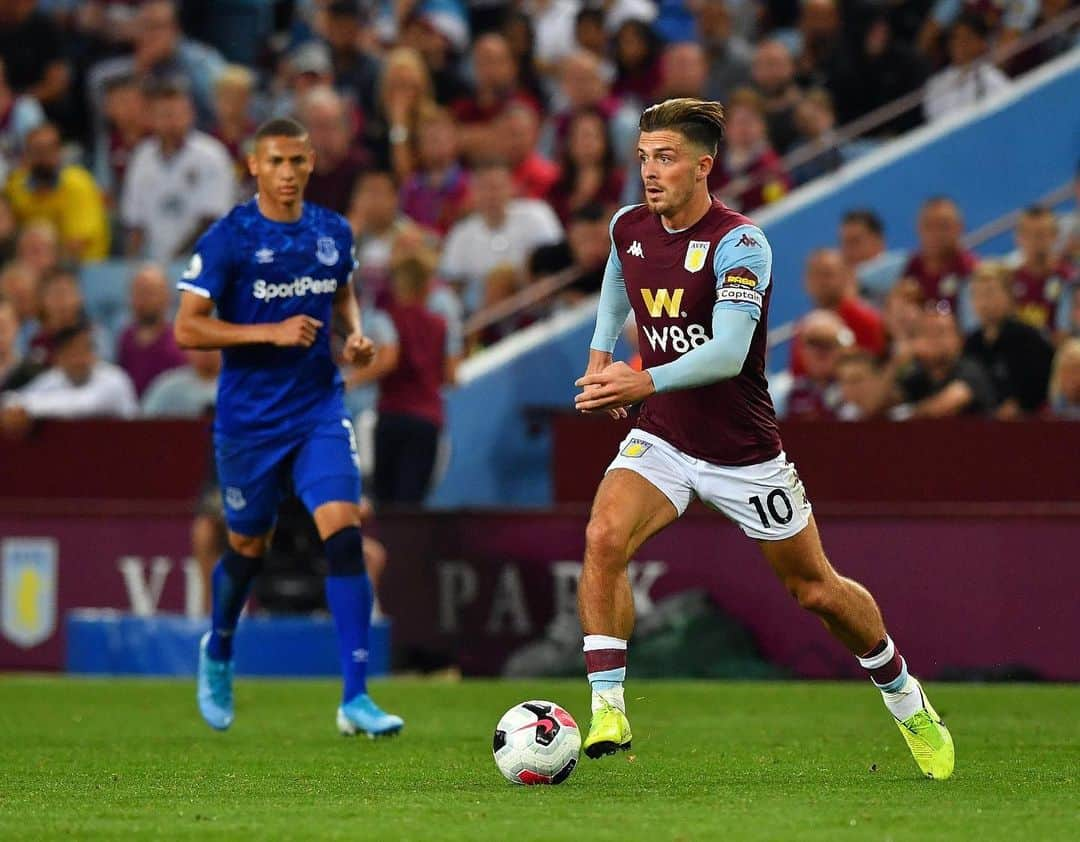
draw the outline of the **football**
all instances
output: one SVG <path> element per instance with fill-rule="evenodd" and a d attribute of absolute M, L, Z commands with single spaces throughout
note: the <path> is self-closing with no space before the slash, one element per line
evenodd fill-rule
<path fill-rule="evenodd" d="M 580 732 L 574 719 L 565 709 L 550 701 L 532 700 L 512 706 L 499 720 L 493 737 L 493 753 L 496 765 L 507 780 L 519 785 L 560 784 L 568 778 L 577 764 L 581 742 Z"/>

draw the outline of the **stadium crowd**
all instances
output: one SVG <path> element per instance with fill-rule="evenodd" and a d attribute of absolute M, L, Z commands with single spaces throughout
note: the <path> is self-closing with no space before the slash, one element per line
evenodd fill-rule
<path fill-rule="evenodd" d="M 728 134 L 709 181 L 715 196 L 750 213 L 890 137 L 1006 89 L 1012 77 L 1077 45 L 1076 27 L 1007 53 L 1028 32 L 1076 7 L 1067 0 L 919 0 L 901 3 L 860 0 L 308 0 L 255 3 L 149 0 L 10 0 L 0 8 L 0 427 L 16 434 L 41 416 L 197 416 L 213 405 L 219 353 L 178 350 L 170 329 L 174 280 L 201 231 L 253 190 L 245 162 L 250 134 L 265 117 L 294 115 L 307 126 L 317 158 L 306 197 L 346 215 L 355 233 L 364 322 L 380 348 L 373 367 L 344 371 L 351 411 L 376 421 L 374 487 L 379 500 L 419 501 L 434 467 L 443 419 L 442 392 L 461 358 L 599 289 L 608 250 L 607 222 L 615 208 L 640 199 L 633 144 L 641 108 L 674 95 L 719 99 L 727 106 Z M 1080 240 L 1078 220 L 1033 207 L 1019 218 L 1016 254 L 982 262 L 962 246 L 963 212 L 945 197 L 926 202 L 918 219 L 919 248 L 908 256 L 889 249 L 876 212 L 855 208 L 843 219 L 836 247 L 823 247 L 808 258 L 804 283 L 815 308 L 796 329 L 790 378 L 778 378 L 777 400 L 788 417 L 895 418 L 973 413 L 1009 418 L 1037 412 L 1080 418 L 1080 303 L 1075 296 Z M 922 102 L 887 116 L 857 141 L 838 143 L 836 128 L 925 86 Z M 540 302 L 515 310 L 504 305 L 518 293 L 543 282 L 554 290 Z M 128 304 L 114 313 L 94 304 L 126 295 Z"/>

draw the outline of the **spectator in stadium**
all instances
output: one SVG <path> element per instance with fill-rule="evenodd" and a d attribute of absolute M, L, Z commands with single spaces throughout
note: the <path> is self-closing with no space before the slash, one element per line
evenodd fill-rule
<path fill-rule="evenodd" d="M 613 80 L 615 73 L 614 65 L 610 60 L 608 54 L 608 34 L 605 28 L 605 13 L 603 9 L 591 6 L 582 6 L 575 17 L 574 40 L 576 47 L 593 55 L 601 62 L 605 79 Z"/>
<path fill-rule="evenodd" d="M 251 70 L 241 65 L 228 65 L 217 78 L 214 87 L 215 121 L 211 133 L 226 149 L 232 161 L 237 184 L 252 188 L 241 190 L 241 194 L 254 193 L 254 184 L 247 167 L 248 142 L 256 130 L 252 102 L 255 86 L 255 76 Z"/>
<path fill-rule="evenodd" d="M 359 177 L 349 210 L 348 217 L 354 234 L 357 263 L 358 293 L 363 297 L 362 310 L 376 306 L 377 299 L 388 289 L 390 256 L 393 240 L 402 229 L 416 224 L 401 212 L 397 185 L 393 173 L 385 170 L 368 170 Z"/>
<path fill-rule="evenodd" d="M 305 199 L 341 214 L 347 212 L 356 181 L 360 173 L 370 165 L 366 150 L 353 144 L 354 132 L 351 110 L 345 99 L 329 86 L 319 86 L 307 92 L 298 102 L 298 118 L 308 131 L 312 148 L 315 152 L 314 167 L 306 188 Z"/>
<path fill-rule="evenodd" d="M 614 35 L 614 50 L 616 74 L 612 89 L 614 94 L 634 101 L 643 107 L 656 101 L 662 84 L 661 55 L 662 43 L 650 25 L 645 21 L 631 18 L 619 25 Z"/>
<path fill-rule="evenodd" d="M 864 295 L 872 302 L 882 302 L 899 278 L 900 272 L 907 260 L 906 254 L 898 250 L 887 250 L 884 232 L 884 225 L 879 215 L 870 208 L 855 208 L 844 213 L 839 230 L 839 248 L 846 264 L 855 271 L 860 293 Z"/>
<path fill-rule="evenodd" d="M 0 272 L 0 296 L 11 304 L 17 321 L 17 331 L 16 346 L 20 353 L 25 353 L 29 346 L 29 341 L 37 326 L 36 321 L 38 310 L 38 273 L 24 263 L 14 260 L 5 264 Z"/>
<path fill-rule="evenodd" d="M 794 184 L 800 185 L 840 168 L 843 162 L 835 131 L 835 114 L 832 99 L 827 91 L 820 87 L 807 92 L 796 108 L 795 120 L 800 136 L 798 144 L 792 152 L 809 158 L 792 167 L 790 175 Z"/>
<path fill-rule="evenodd" d="M 519 102 L 539 111 L 538 102 L 521 87 L 518 67 L 507 39 L 501 34 L 487 33 L 474 40 L 471 53 L 474 78 L 474 88 L 470 95 L 458 99 L 452 106 L 452 111 L 461 129 L 461 148 L 467 158 L 475 160 L 489 154 L 491 149 L 499 147 L 496 132 L 496 118 L 512 103 Z"/>
<path fill-rule="evenodd" d="M 187 360 L 176 344 L 169 320 L 170 294 L 169 281 L 162 267 L 156 264 L 149 263 L 139 267 L 132 278 L 130 290 L 130 307 L 132 322 L 121 334 L 117 342 L 115 359 L 132 380 L 137 396 L 141 397 L 151 382 L 161 373 L 184 365 Z"/>
<path fill-rule="evenodd" d="M 345 99 L 356 104 L 363 114 L 372 113 L 376 107 L 380 61 L 364 45 L 372 39 L 369 28 L 370 14 L 368 7 L 353 0 L 333 0 L 325 6 L 326 24 L 323 34 L 330 48 L 334 87 Z"/>
<path fill-rule="evenodd" d="M 926 199 L 920 210 L 917 225 L 919 248 L 910 255 L 901 273 L 903 277 L 913 278 L 919 283 L 924 299 L 930 302 L 946 302 L 951 311 L 955 313 L 959 294 L 976 266 L 978 258 L 963 245 L 962 237 L 964 230 L 963 218 L 957 205 L 948 197 L 939 196 Z"/>
<path fill-rule="evenodd" d="M 980 102 L 992 98 L 1011 84 L 1007 76 L 988 59 L 988 31 L 985 22 L 977 15 L 965 14 L 953 24 L 949 37 L 950 64 L 928 80 L 923 108 L 927 120 L 931 122 L 953 115 Z"/>
<path fill-rule="evenodd" d="M 90 324 L 83 319 L 64 328 L 54 336 L 55 361 L 53 366 L 16 391 L 9 391 L 0 396 L 0 427 L 10 434 L 17 436 L 25 433 L 34 419 L 43 418 L 135 417 L 138 407 L 132 383 L 122 369 L 97 358 Z"/>
<path fill-rule="evenodd" d="M 483 313 L 508 301 L 524 287 L 521 270 L 506 264 L 492 268 L 484 280 L 484 293 L 479 311 Z M 491 346 L 535 320 L 529 311 L 519 311 L 476 330 L 467 337 L 467 353 L 472 353 Z"/>
<path fill-rule="evenodd" d="M 15 256 L 17 236 L 19 231 L 17 222 L 10 204 L 4 195 L 0 192 L 0 265 L 5 264 Z"/>
<path fill-rule="evenodd" d="M 513 198 L 513 181 L 507 164 L 500 160 L 490 160 L 474 169 L 471 178 L 475 210 L 452 227 L 445 241 L 441 265 L 441 276 L 460 289 L 467 311 L 475 311 L 482 297 L 483 280 L 492 268 L 504 263 L 520 268 L 524 266 L 529 255 L 537 246 L 561 241 L 563 232 L 557 217 L 547 204 L 538 200 Z"/>
<path fill-rule="evenodd" d="M 667 44 L 661 53 L 661 84 L 659 100 L 684 97 L 705 98 L 708 79 L 708 66 L 705 51 L 700 44 L 690 41 L 683 41 Z"/>
<path fill-rule="evenodd" d="M 1052 417 L 1068 420 L 1080 421 L 1080 339 L 1071 338 L 1064 341 L 1059 348 L 1054 359 L 1050 387 L 1049 411 Z"/>
<path fill-rule="evenodd" d="M 37 100 L 26 94 L 16 94 L 8 83 L 5 61 L 0 54 L 0 179 L 6 180 L 9 172 L 18 164 L 25 138 L 30 131 L 45 122 L 45 114 Z"/>
<path fill-rule="evenodd" d="M 796 68 L 794 59 L 788 47 L 781 40 L 765 40 L 757 45 L 753 55 L 751 72 L 753 88 L 759 94 L 770 140 L 774 148 L 783 155 L 798 139 L 798 131 L 795 121 L 795 111 L 803 95 L 796 81 Z M 738 90 L 732 93 L 733 99 Z"/>
<path fill-rule="evenodd" d="M 1080 267 L 1080 165 L 1073 180 L 1075 209 L 1062 217 L 1060 227 L 1061 231 L 1057 247 L 1062 257 L 1071 261 Z"/>
<path fill-rule="evenodd" d="M 385 56 L 379 89 L 379 109 L 365 121 L 365 136 L 367 145 L 372 152 L 377 166 L 393 170 L 400 182 L 411 175 L 415 168 L 416 142 L 420 112 L 425 103 L 433 102 L 433 92 L 431 80 L 423 60 L 416 51 L 406 47 L 396 47 Z"/>
<path fill-rule="evenodd" d="M 611 215 L 603 205 L 593 203 L 582 206 L 573 211 L 569 218 L 566 239 L 561 242 L 538 247 L 529 259 L 529 273 L 533 281 L 565 272 L 574 279 L 558 297 L 563 302 L 569 302 L 599 291 L 610 249 L 610 241 L 607 228 Z"/>
<path fill-rule="evenodd" d="M 401 210 L 414 221 L 443 235 L 464 215 L 468 208 L 469 192 L 469 176 L 458 161 L 458 128 L 450 111 L 429 101 L 420 110 L 417 143 L 417 163 L 415 171 L 405 182 L 401 190 Z"/>
<path fill-rule="evenodd" d="M 887 385 L 883 380 L 877 360 L 871 355 L 862 350 L 855 349 L 841 355 L 837 363 L 836 380 L 839 391 L 840 402 L 835 412 L 836 419 L 846 421 L 865 420 L 879 415 Z"/>
<path fill-rule="evenodd" d="M 6 383 L 10 374 L 18 367 L 21 358 L 18 350 L 17 343 L 19 328 L 19 320 L 13 303 L 0 294 L 0 393 L 7 388 Z"/>
<path fill-rule="evenodd" d="M 990 375 L 999 402 L 995 410 L 995 417 L 1006 420 L 1034 413 L 1042 407 L 1046 400 L 1054 348 L 1039 329 L 1017 319 L 1014 297 L 1014 285 L 1010 282 L 1009 271 L 1002 263 L 985 261 L 976 268 L 970 284 L 972 306 L 978 322 L 978 328 L 968 335 L 964 347 L 964 354 L 979 362 Z"/>
<path fill-rule="evenodd" d="M 108 255 L 109 231 L 102 195 L 91 174 L 80 165 L 63 165 L 61 139 L 58 128 L 53 123 L 44 123 L 27 134 L 23 165 L 10 174 L 6 187 L 6 195 L 19 224 L 40 220 L 47 221 L 57 228 L 64 256 L 74 260 L 100 260 Z"/>
<path fill-rule="evenodd" d="M 1078 283 L 1077 271 L 1072 262 L 1059 257 L 1056 248 L 1059 235 L 1058 220 L 1051 209 L 1039 206 L 1026 208 L 1021 214 L 1014 232 L 1021 260 L 1011 275 L 1012 293 L 1016 301 L 1018 318 L 1052 337 L 1057 337 L 1066 326 L 1071 302 L 1067 293 Z"/>
<path fill-rule="evenodd" d="M 837 381 L 839 360 L 845 351 L 854 347 L 854 336 L 842 319 L 833 310 L 815 309 L 802 318 L 798 329 L 804 373 L 795 377 L 787 397 L 785 418 L 795 420 L 825 420 L 835 418 L 841 398 Z"/>
<path fill-rule="evenodd" d="M 875 309 L 858 296 L 854 275 L 837 249 L 817 249 L 811 253 L 806 262 L 805 289 L 815 307 L 835 312 L 852 333 L 854 345 L 876 356 L 882 355 L 887 350 L 884 326 L 881 316 Z M 801 336 L 797 333 L 792 344 L 792 371 L 797 376 L 805 373 Z"/>
<path fill-rule="evenodd" d="M 225 147 L 214 138 L 194 128 L 194 109 L 187 89 L 179 81 L 164 81 L 148 89 L 149 112 L 152 135 L 137 146 L 126 175 L 121 197 L 120 215 L 127 232 L 127 255 L 165 262 L 185 255 L 204 230 L 215 220 L 230 210 L 237 192 L 232 163 Z"/>
<path fill-rule="evenodd" d="M 76 275 L 67 268 L 57 267 L 43 274 L 37 285 L 37 303 L 36 320 L 30 328 L 27 363 L 51 366 L 56 344 L 56 338 L 60 333 L 73 325 L 87 320 L 83 295 Z M 100 328 L 88 322 L 98 350 L 107 352 L 102 356 L 111 356 L 112 344 L 106 333 Z"/>
<path fill-rule="evenodd" d="M 94 173 L 110 207 L 115 206 L 132 156 L 137 145 L 148 136 L 149 130 L 146 99 L 140 84 L 133 75 L 119 75 L 112 78 L 106 83 L 103 93 L 103 132 L 96 137 Z"/>
<path fill-rule="evenodd" d="M 925 21 L 918 37 L 918 45 L 923 52 L 931 57 L 937 55 L 942 36 L 964 18 L 969 17 L 980 22 L 988 37 L 994 29 L 996 45 L 1000 48 L 1015 42 L 1022 34 L 1032 28 L 1038 16 L 1041 3 L 1037 0 L 935 0 L 929 16 Z"/>
<path fill-rule="evenodd" d="M 832 90 L 837 104 L 840 122 L 845 124 L 888 104 L 919 88 L 929 75 L 929 69 L 923 57 L 902 37 L 898 36 L 888 11 L 877 9 L 867 23 L 864 34 L 840 73 L 832 80 Z M 892 136 L 914 128 L 922 121 L 921 108 L 912 107 L 868 132 L 875 136 Z"/>
<path fill-rule="evenodd" d="M 68 96 L 71 73 L 64 51 L 64 41 L 58 28 L 45 12 L 36 8 L 37 3 L 32 0 L 13 0 L 0 4 L 0 56 L 3 56 L 7 83 L 16 94 L 29 96 L 41 104 L 53 120 L 59 120 Z"/>
<path fill-rule="evenodd" d="M 447 107 L 456 100 L 468 94 L 468 86 L 459 68 L 459 51 L 466 46 L 468 40 L 459 38 L 459 29 L 450 18 L 433 10 L 421 10 L 412 13 L 405 21 L 400 41 L 401 45 L 414 49 L 422 56 L 432 82 L 434 100 L 440 105 Z"/>
<path fill-rule="evenodd" d="M 591 204 L 599 204 L 611 213 L 617 210 L 624 187 L 625 173 L 616 165 L 613 145 L 603 113 L 597 109 L 585 109 L 575 113 L 569 122 L 566 149 L 561 161 L 559 177 L 549 192 L 547 200 L 563 224 L 567 223 L 574 211 Z"/>
<path fill-rule="evenodd" d="M 175 4 L 170 0 L 146 0 L 139 7 L 133 24 L 134 54 L 107 59 L 91 67 L 87 77 L 88 94 L 100 122 L 102 113 L 104 92 L 110 79 L 120 76 L 134 76 L 142 85 L 182 79 L 191 94 L 199 126 L 209 129 L 213 125 L 214 102 L 213 84 L 226 65 L 220 53 L 208 46 L 183 36 L 178 23 Z"/>
<path fill-rule="evenodd" d="M 832 90 L 838 77 L 846 71 L 850 51 L 844 41 L 842 6 L 835 0 L 802 0 L 798 25 L 801 47 L 797 62 L 798 75 L 806 86 L 821 86 Z"/>
<path fill-rule="evenodd" d="M 289 117 L 296 113 L 299 101 L 310 91 L 319 87 L 332 86 L 334 81 L 332 59 L 329 47 L 322 41 L 310 40 L 302 43 L 280 58 L 277 64 L 275 78 L 271 88 L 273 96 L 269 109 L 271 116 Z"/>
<path fill-rule="evenodd" d="M 708 179 L 710 191 L 730 206 L 744 213 L 749 213 L 762 206 L 782 198 L 789 191 L 790 181 L 779 156 L 769 143 L 760 97 L 751 89 L 740 89 L 734 93 L 727 110 L 726 144 L 717 157 Z"/>
<path fill-rule="evenodd" d="M 580 5 L 579 0 L 532 0 L 525 5 L 525 10 L 532 20 L 534 32 L 535 65 L 542 76 L 549 75 L 575 48 L 575 24 Z"/>
<path fill-rule="evenodd" d="M 954 316 L 945 303 L 931 303 L 922 313 L 916 338 L 910 347 L 910 358 L 896 353 L 890 360 L 887 370 L 894 380 L 889 417 L 895 420 L 905 420 L 909 418 L 932 418 L 962 415 L 982 415 L 991 412 L 997 403 L 991 378 L 979 362 L 962 355 L 963 341 Z"/>
<path fill-rule="evenodd" d="M 900 278 L 886 296 L 882 311 L 883 319 L 889 344 L 889 356 L 898 356 L 905 359 L 910 358 L 910 349 L 918 334 L 924 303 L 921 288 L 913 278 Z"/>
<path fill-rule="evenodd" d="M 729 3 L 724 0 L 710 0 L 710 2 L 697 2 L 693 8 L 699 37 L 705 50 L 708 72 L 705 92 L 708 99 L 726 102 L 734 89 L 750 84 L 751 78 L 750 70 L 754 51 L 750 44 L 735 31 Z"/>
<path fill-rule="evenodd" d="M 15 259 L 29 267 L 40 277 L 56 269 L 61 263 L 60 243 L 56 227 L 44 218 L 27 223 L 18 231 L 15 246 Z"/>
<path fill-rule="evenodd" d="M 159 418 L 201 418 L 212 412 L 216 404 L 217 384 L 221 366 L 221 352 L 217 350 L 202 350 L 190 349 L 183 352 L 185 363 L 181 366 L 164 371 L 150 382 L 141 398 L 141 413 L 144 417 Z"/>
<path fill-rule="evenodd" d="M 368 369 L 379 379 L 378 417 L 375 434 L 375 463 L 374 496 L 379 503 L 420 504 L 427 494 L 434 471 L 440 434 L 444 421 L 442 386 L 454 382 L 461 346 L 455 347 L 445 319 L 431 312 L 427 303 L 431 290 L 438 258 L 433 252 L 426 249 L 395 261 L 392 270 L 393 299 L 386 311 L 392 321 L 397 351 L 384 363 L 378 357 Z"/>
<path fill-rule="evenodd" d="M 517 196 L 522 198 L 543 199 L 561 174 L 558 165 L 540 153 L 537 148 L 540 127 L 538 114 L 530 107 L 517 103 L 508 107 L 499 119 L 498 136 L 503 145 L 502 151 L 511 168 Z"/>

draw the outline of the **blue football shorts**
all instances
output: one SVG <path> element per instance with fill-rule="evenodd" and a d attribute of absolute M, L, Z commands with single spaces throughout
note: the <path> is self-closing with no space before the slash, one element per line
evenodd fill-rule
<path fill-rule="evenodd" d="M 261 536 L 271 529 L 275 522 L 279 505 L 288 492 L 294 491 L 311 513 L 327 502 L 359 502 L 361 483 L 355 434 L 351 423 L 346 417 L 322 423 L 301 435 L 266 440 L 238 439 L 215 435 L 215 454 L 227 525 L 232 532 L 247 536 Z"/>

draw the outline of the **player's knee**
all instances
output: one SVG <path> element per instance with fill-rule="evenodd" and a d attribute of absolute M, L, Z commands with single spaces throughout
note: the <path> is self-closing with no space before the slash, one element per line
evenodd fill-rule
<path fill-rule="evenodd" d="M 832 583 L 818 579 L 808 579 L 796 578 L 788 581 L 787 587 L 802 608 L 818 615 L 828 615 L 834 613 L 837 600 L 836 589 Z"/>
<path fill-rule="evenodd" d="M 612 518 L 602 516 L 594 517 L 590 520 L 586 530 L 586 559 L 604 564 L 625 564 L 625 552 L 628 541 L 625 530 L 619 527 Z"/>
<path fill-rule="evenodd" d="M 328 567 L 328 575 L 333 576 L 355 576 L 365 574 L 363 540 L 361 531 L 358 526 L 348 526 L 325 538 L 324 545 Z"/>
<path fill-rule="evenodd" d="M 229 547 L 235 552 L 243 556 L 250 557 L 260 557 L 264 555 L 267 547 L 268 542 L 266 536 L 248 536 L 230 532 L 228 538 Z"/>

